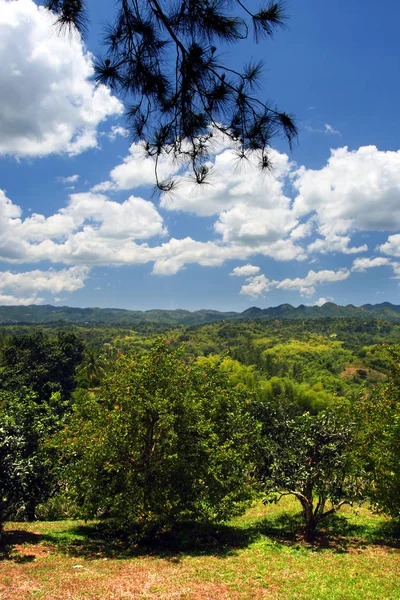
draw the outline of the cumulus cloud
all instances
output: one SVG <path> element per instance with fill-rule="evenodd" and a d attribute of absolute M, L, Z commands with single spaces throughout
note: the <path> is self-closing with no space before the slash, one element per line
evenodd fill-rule
<path fill-rule="evenodd" d="M 267 256 L 280 261 L 305 261 L 314 253 L 334 253 L 356 254 L 367 250 L 367 244 L 355 245 L 352 239 L 353 232 L 375 229 L 368 211 L 372 212 L 378 227 L 396 229 L 400 222 L 395 206 L 397 201 L 397 163 L 400 153 L 378 151 L 373 146 L 350 153 L 347 148 L 335 150 L 326 166 L 319 170 L 308 170 L 290 163 L 286 155 L 274 153 L 274 173 L 264 175 L 247 162 L 235 168 L 232 149 L 223 146 L 212 160 L 213 178 L 209 186 L 189 187 L 186 175 L 166 160 L 164 165 L 167 176 L 175 169 L 181 185 L 174 197 L 163 195 L 160 200 L 161 208 L 170 212 L 180 211 L 206 217 L 215 216 L 213 230 L 209 240 L 198 241 L 188 236 L 181 239 L 167 239 L 162 243 L 153 241 L 155 237 L 168 235 L 162 216 L 154 203 L 132 194 L 123 202 L 111 201 L 101 189 L 129 189 L 154 182 L 154 163 L 143 155 L 140 145 L 132 144 L 128 156 L 111 171 L 110 179 L 86 193 L 71 194 L 65 207 L 47 216 L 35 213 L 24 218 L 21 210 L 0 190 L 0 259 L 16 263 L 48 261 L 70 265 L 131 265 L 153 263 L 153 275 L 172 275 L 189 265 L 219 266 L 228 260 L 246 261 L 255 256 Z M 273 288 L 297 290 L 305 296 L 311 296 L 318 285 L 348 278 L 349 270 L 310 272 L 306 277 L 273 282 L 260 275 L 259 268 L 250 264 L 235 268 L 232 273 L 252 278 L 243 287 L 252 297 Z M 398 266 L 384 256 L 354 261 L 352 271 L 390 263 L 396 276 Z M 385 255 L 400 256 L 400 235 L 395 233 L 379 248 Z M 374 174 L 368 185 L 364 186 L 364 178 Z"/>
<path fill-rule="evenodd" d="M 77 264 L 106 265 L 154 263 L 153 274 L 174 274 L 189 264 L 198 264 L 206 266 L 220 266 L 227 260 L 245 260 L 257 254 L 273 257 L 277 260 L 300 260 L 305 257 L 302 248 L 287 240 L 256 243 L 251 239 L 226 243 L 220 239 L 199 242 L 189 237 L 178 239 L 172 238 L 160 245 L 150 246 L 139 241 L 167 234 L 162 218 L 153 203 L 134 196 L 121 203 L 109 200 L 106 195 L 91 192 L 70 194 L 68 205 L 49 217 L 34 213 L 23 219 L 20 207 L 15 206 L 2 191 L 0 197 L 0 259 L 10 262 L 38 262 L 42 260 L 71 265 Z"/>
<path fill-rule="evenodd" d="M 244 243 L 272 243 L 280 240 L 290 233 L 293 228 L 297 225 L 297 221 L 291 213 L 290 209 L 286 209 L 280 207 L 265 209 L 248 205 L 244 203 L 239 203 L 232 208 L 221 213 L 218 220 L 214 225 L 215 231 L 221 235 L 224 242 L 229 242 L 234 241 Z"/>
<path fill-rule="evenodd" d="M 368 269 L 383 266 L 389 266 L 392 264 L 389 258 L 383 257 L 374 257 L 366 258 L 368 257 L 358 258 L 353 261 L 352 271 L 364 272 Z"/>
<path fill-rule="evenodd" d="M 52 153 L 78 154 L 87 149 L 97 147 L 97 132 L 99 124 L 110 116 L 123 113 L 122 103 L 103 85 L 96 86 L 90 79 L 93 74 L 93 63 L 91 54 L 87 52 L 78 36 L 59 33 L 53 25 L 54 17 L 50 12 L 38 6 L 31 0 L 20 0 L 16 1 L 0 0 L 0 62 L 2 66 L 0 73 L 0 154 L 19 156 L 42 156 Z"/>
<path fill-rule="evenodd" d="M 287 155 L 271 150 L 271 159 L 273 163 L 273 171 L 264 173 L 259 170 L 256 153 L 244 161 L 238 161 L 235 150 L 231 148 L 226 148 L 210 159 L 211 174 L 207 185 L 201 186 L 194 186 L 186 173 L 180 174 L 174 178 L 177 184 L 176 191 L 172 194 L 164 194 L 161 199 L 161 206 L 172 211 L 185 211 L 201 216 L 209 216 L 229 210 L 239 204 L 267 209 L 275 209 L 289 210 L 291 200 L 284 193 L 285 179 L 290 172 L 292 166 Z"/>
<path fill-rule="evenodd" d="M 396 234 L 388 237 L 388 240 L 384 244 L 380 245 L 378 249 L 383 253 L 391 256 L 400 257 L 400 234 Z"/>
<path fill-rule="evenodd" d="M 248 265 L 239 266 L 235 267 L 231 273 L 229 274 L 232 276 L 247 277 L 252 276 L 256 274 L 260 271 L 260 267 L 251 265 L 252 264 L 246 264 Z"/>
<path fill-rule="evenodd" d="M 0 190 L 0 259 L 8 261 L 25 262 L 48 260 L 53 262 L 82 263 L 81 256 L 95 254 L 97 249 L 100 259 L 108 255 L 112 257 L 117 250 L 124 247 L 125 242 L 130 243 L 136 239 L 146 239 L 153 236 L 167 234 L 162 218 L 152 202 L 133 196 L 121 203 L 109 200 L 105 195 L 89 193 L 71 193 L 68 205 L 49 217 L 34 213 L 24 219 L 21 218 L 21 209 L 15 205 Z"/>
<path fill-rule="evenodd" d="M 345 280 L 349 277 L 350 271 L 346 269 L 341 269 L 337 271 L 329 270 L 322 270 L 317 272 L 312 270 L 310 270 L 305 278 L 295 278 L 293 279 L 287 278 L 275 284 L 277 289 L 291 290 L 299 291 L 301 295 L 308 297 L 316 293 L 316 286 Z"/>
<path fill-rule="evenodd" d="M 93 192 L 103 192 L 113 190 L 127 190 L 136 188 L 145 185 L 156 185 L 155 166 L 155 160 L 151 157 L 147 156 L 141 144 L 133 143 L 130 147 L 128 155 L 124 158 L 123 162 L 116 166 L 110 173 L 110 179 L 95 185 L 92 189 Z M 161 156 L 158 162 L 157 169 L 159 180 L 167 178 L 177 171 L 180 168 L 167 156 Z"/>
<path fill-rule="evenodd" d="M 320 233 L 324 233 L 326 229 L 325 238 L 318 238 L 308 245 L 307 250 L 311 253 L 319 253 L 323 254 L 336 253 L 336 252 L 346 254 L 357 254 L 361 252 L 366 252 L 368 249 L 367 243 L 360 246 L 351 246 L 351 237 L 348 235 L 338 235 L 332 231 L 328 231 L 327 227 L 320 227 Z"/>
<path fill-rule="evenodd" d="M 275 286 L 276 282 L 271 281 L 263 274 L 250 278 L 249 277 L 249 282 L 241 287 L 240 294 L 249 296 L 253 298 L 257 298 L 264 295 L 268 291 Z"/>
<path fill-rule="evenodd" d="M 4 294 L 0 294 L 0 305 L 26 306 L 33 305 L 38 305 L 43 303 L 44 299 L 40 297 L 35 296 L 25 297 L 19 297 L 11 295 Z"/>
<path fill-rule="evenodd" d="M 273 173 L 260 173 L 256 166 L 256 155 L 246 161 L 238 162 L 234 149 L 221 146 L 217 154 L 210 158 L 211 177 L 208 185 L 194 186 L 187 173 L 166 159 L 160 163 L 161 178 L 173 175 L 178 187 L 172 194 L 162 194 L 160 206 L 169 211 L 191 213 L 198 216 L 216 216 L 214 230 L 224 243 L 272 247 L 277 242 L 290 240 L 296 251 L 290 251 L 290 258 L 303 259 L 311 253 L 327 253 L 357 254 L 368 250 L 367 244 L 353 244 L 353 232 L 383 230 L 394 231 L 400 228 L 400 213 L 397 209 L 400 198 L 400 152 L 383 152 L 372 146 L 362 147 L 354 152 L 345 147 L 332 150 L 330 159 L 324 167 L 314 170 L 296 166 L 287 155 L 272 151 L 271 156 L 274 167 Z M 133 143 L 128 156 L 110 172 L 110 179 L 94 187 L 93 191 L 105 191 L 111 189 L 128 189 L 154 182 L 154 161 L 143 157 L 141 146 Z M 384 247 L 383 252 L 391 252 L 396 240 Z M 305 248 L 299 244 L 313 236 Z"/>
<path fill-rule="evenodd" d="M 349 277 L 350 271 L 346 269 L 341 269 L 337 271 L 329 270 L 322 270 L 317 272 L 312 270 L 309 271 L 306 277 L 291 279 L 287 278 L 280 281 L 270 280 L 263 274 L 253 277 L 248 278 L 248 283 L 241 288 L 240 293 L 257 298 L 273 288 L 300 292 L 301 296 L 310 297 L 316 293 L 316 286 L 345 280 Z M 322 303 L 326 302 L 325 298 L 321 298 Z"/>
<path fill-rule="evenodd" d="M 314 225 L 314 221 L 312 218 L 305 222 L 300 224 L 292 230 L 290 234 L 290 238 L 295 241 L 307 238 L 311 236 L 313 229 Z"/>
<path fill-rule="evenodd" d="M 50 269 L 46 271 L 36 270 L 18 273 L 14 273 L 10 271 L 4 271 L 0 273 L 0 303 L 5 304 L 20 304 L 24 305 L 33 304 L 39 304 L 43 302 L 43 298 L 37 295 L 40 293 L 47 292 L 53 294 L 57 294 L 61 292 L 73 292 L 84 287 L 87 278 L 89 274 L 90 268 L 83 266 L 76 266 L 68 269 L 64 269 L 58 270 Z"/>
<path fill-rule="evenodd" d="M 322 232 L 326 236 L 329 231 L 338 236 L 354 231 L 392 231 L 400 228 L 400 213 L 398 209 L 400 198 L 400 151 L 380 151 L 374 146 L 364 146 L 353 152 L 346 147 L 331 150 L 331 155 L 326 166 L 317 170 L 308 169 L 301 167 L 294 174 L 294 185 L 298 192 L 294 202 L 294 211 L 297 216 L 308 215 L 315 212 Z"/>

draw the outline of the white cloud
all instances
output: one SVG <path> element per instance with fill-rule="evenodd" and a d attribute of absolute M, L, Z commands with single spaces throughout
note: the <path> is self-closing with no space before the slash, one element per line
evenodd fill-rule
<path fill-rule="evenodd" d="M 249 283 L 241 287 L 240 294 L 245 295 L 251 296 L 253 298 L 257 298 L 264 295 L 268 291 L 275 286 L 276 282 L 271 281 L 263 274 L 250 278 L 249 279 Z"/>
<path fill-rule="evenodd" d="M 103 192 L 111 190 L 124 190 L 133 189 L 143 185 L 156 185 L 155 166 L 155 160 L 151 157 L 147 156 L 141 144 L 133 143 L 130 147 L 128 156 L 125 157 L 122 163 L 116 166 L 110 173 L 110 179 L 94 186 L 92 192 Z M 163 156 L 159 159 L 157 169 L 159 180 L 167 178 L 177 171 L 179 168 L 168 156 Z"/>
<path fill-rule="evenodd" d="M 330 134 L 337 135 L 341 136 L 341 135 L 340 131 L 339 131 L 329 124 L 324 124 L 324 131 L 326 134 Z"/>
<path fill-rule="evenodd" d="M 200 186 L 195 186 L 188 176 L 187 172 L 175 177 L 177 188 L 173 194 L 164 194 L 161 199 L 161 206 L 172 211 L 183 211 L 196 214 L 200 216 L 209 216 L 223 212 L 235 207 L 239 204 L 249 206 L 258 207 L 265 210 L 272 209 L 290 210 L 290 199 L 285 195 L 283 190 L 286 178 L 291 170 L 292 166 L 287 155 L 271 150 L 271 158 L 273 165 L 273 172 L 260 172 L 256 154 L 243 161 L 238 161 L 235 151 L 228 147 L 211 159 L 209 165 L 213 169 L 207 184 Z"/>
<path fill-rule="evenodd" d="M 43 298 L 35 296 L 27 297 L 18 297 L 11 295 L 4 294 L 0 294 L 0 305 L 7 305 L 22 306 L 37 305 L 41 304 L 45 301 Z"/>
<path fill-rule="evenodd" d="M 294 212 L 298 217 L 315 213 L 319 228 L 325 238 L 329 234 L 341 237 L 354 231 L 392 231 L 400 228 L 400 212 L 398 208 L 400 200 L 400 152 L 380 151 L 374 146 L 366 146 L 350 152 L 347 147 L 331 150 L 331 156 L 326 166 L 318 170 L 313 170 L 302 167 L 295 172 L 294 186 L 299 191 L 294 203 Z"/>
<path fill-rule="evenodd" d="M 326 123 L 323 127 L 315 127 L 307 123 L 306 125 L 305 123 L 305 129 L 310 132 L 313 133 L 318 133 L 328 135 L 337 135 L 342 136 L 341 132 L 336 129 L 331 125 Z"/>
<path fill-rule="evenodd" d="M 79 179 L 80 176 L 76 174 L 74 175 L 73 175 L 65 177 L 57 177 L 57 181 L 58 181 L 64 184 L 71 184 L 76 183 Z"/>
<path fill-rule="evenodd" d="M 99 247 L 101 256 L 105 251 L 112 257 L 116 248 L 127 240 L 146 239 L 153 236 L 166 234 L 161 215 L 157 211 L 153 203 L 133 196 L 121 203 L 108 200 L 106 196 L 89 192 L 71 194 L 68 205 L 49 217 L 39 214 L 33 213 L 25 219 L 21 219 L 21 209 L 16 206 L 0 190 L 0 232 L 1 238 L 0 259 L 12 261 L 24 262 L 44 260 L 71 263 L 83 249 L 93 242 Z"/>
<path fill-rule="evenodd" d="M 295 241 L 310 237 L 312 233 L 314 225 L 314 221 L 315 220 L 311 219 L 306 222 L 300 224 L 292 230 L 290 234 L 290 238 Z"/>
<path fill-rule="evenodd" d="M 251 249 L 244 250 L 238 246 L 225 246 L 215 242 L 198 242 L 188 237 L 183 239 L 172 239 L 158 247 L 152 248 L 144 249 L 144 255 L 148 259 L 144 262 L 151 261 L 155 261 L 153 269 L 153 274 L 166 275 L 171 275 L 176 273 L 188 264 L 198 264 L 202 266 L 221 266 L 226 260 L 243 258 L 247 253 L 251 254 Z"/>
<path fill-rule="evenodd" d="M 124 138 L 129 136 L 129 130 L 119 125 L 113 125 L 110 130 L 111 131 L 107 134 L 106 134 L 110 141 L 115 141 L 118 136 L 123 137 L 125 137 Z"/>
<path fill-rule="evenodd" d="M 273 243 L 285 238 L 297 224 L 297 220 L 293 216 L 289 208 L 280 207 L 265 209 L 248 205 L 244 203 L 238 203 L 232 208 L 219 214 L 219 220 L 214 225 L 215 231 L 221 235 L 224 242 L 256 243 Z"/>
<path fill-rule="evenodd" d="M 43 302 L 43 298 L 37 296 L 38 293 L 47 292 L 54 294 L 62 292 L 73 292 L 84 287 L 87 278 L 89 274 L 89 268 L 82 266 L 77 266 L 67 269 L 56 270 L 50 269 L 47 271 L 35 270 L 18 273 L 14 273 L 10 271 L 4 271 L 0 273 L 0 302 L 4 304 L 39 304 Z"/>
<path fill-rule="evenodd" d="M 326 303 L 332 301 L 331 299 L 328 299 L 324 297 L 322 297 L 315 301 L 314 305 L 317 306 L 322 306 Z"/>
<path fill-rule="evenodd" d="M 248 265 L 239 266 L 235 267 L 231 273 L 230 274 L 231 276 L 248 277 L 256 274 L 260 271 L 260 267 L 251 265 L 252 264 L 246 264 Z"/>
<path fill-rule="evenodd" d="M 400 257 L 400 234 L 396 234 L 388 237 L 388 240 L 384 244 L 380 245 L 378 249 L 383 253 L 391 256 Z"/>
<path fill-rule="evenodd" d="M 316 271 L 310 270 L 305 278 L 285 279 L 277 283 L 275 287 L 278 289 L 291 290 L 299 291 L 301 295 L 309 297 L 313 295 L 316 291 L 315 286 L 346 280 L 350 276 L 350 271 L 346 269 L 340 269 L 339 271 L 327 270 Z"/>
<path fill-rule="evenodd" d="M 160 168 L 165 170 L 160 177 L 173 175 L 179 187 L 172 193 L 161 195 L 161 207 L 171 211 L 180 211 L 201 216 L 216 216 L 214 230 L 225 244 L 251 245 L 262 254 L 277 258 L 275 245 L 283 242 L 292 244 L 284 259 L 304 260 L 310 253 L 333 253 L 356 254 L 368 251 L 367 243 L 354 244 L 352 237 L 355 231 L 395 230 L 400 228 L 400 213 L 397 209 L 400 198 L 400 152 L 379 152 L 374 146 L 362 147 L 352 152 L 346 147 L 332 150 L 328 163 L 319 171 L 298 167 L 289 161 L 287 155 L 272 151 L 273 173 L 261 173 L 257 170 L 255 154 L 247 161 L 237 161 L 234 149 L 221 146 L 218 154 L 210 159 L 211 175 L 208 185 L 196 186 L 189 180 L 187 172 L 179 172 L 179 166 L 165 159 Z M 132 143 L 128 157 L 111 171 L 110 179 L 94 187 L 95 192 L 110 189 L 127 189 L 154 182 L 154 162 L 148 158 L 143 159 L 141 146 Z M 315 239 L 311 239 L 306 247 L 301 246 L 302 241 L 314 234 L 318 234 Z M 289 197 L 290 186 L 294 188 L 294 200 Z"/>
<path fill-rule="evenodd" d="M 348 235 L 338 235 L 333 232 L 329 232 L 327 227 L 320 227 L 320 233 L 326 230 L 325 238 L 318 238 L 313 242 L 309 244 L 307 248 L 310 253 L 317 253 L 326 254 L 338 252 L 345 254 L 357 254 L 361 252 L 365 252 L 369 249 L 365 243 L 360 246 L 350 246 L 351 242 L 351 237 Z"/>
<path fill-rule="evenodd" d="M 400 279 L 400 263 L 392 263 L 391 266 L 393 270 L 394 275 L 393 278 L 396 279 Z"/>
<path fill-rule="evenodd" d="M 317 272 L 310 270 L 306 277 L 291 279 L 287 278 L 280 281 L 270 280 L 263 274 L 253 277 L 247 279 L 248 283 L 241 287 L 240 294 L 244 295 L 248 295 L 254 298 L 261 296 L 266 292 L 272 289 L 280 289 L 294 291 L 299 291 L 302 296 L 309 297 L 314 295 L 316 291 L 316 286 L 345 280 L 349 277 L 350 271 L 346 269 L 340 269 L 339 271 L 323 270 Z M 328 301 L 326 298 L 320 298 L 315 305 L 321 305 Z"/>
<path fill-rule="evenodd" d="M 40 156 L 61 152 L 73 155 L 97 146 L 97 131 L 99 124 L 109 116 L 122 114 L 123 110 L 121 102 L 103 85 L 96 86 L 90 79 L 93 74 L 92 55 L 88 53 L 77 35 L 61 33 L 53 26 L 54 16 L 42 7 L 38 7 L 32 0 L 20 0 L 16 1 L 0 0 L 0 62 L 2 66 L 0 73 L 0 154 L 19 156 Z"/>
<path fill-rule="evenodd" d="M 352 271 L 364 272 L 368 269 L 383 266 L 391 266 L 391 260 L 385 257 L 376 257 L 370 258 L 364 258 L 356 258 L 353 262 Z"/>

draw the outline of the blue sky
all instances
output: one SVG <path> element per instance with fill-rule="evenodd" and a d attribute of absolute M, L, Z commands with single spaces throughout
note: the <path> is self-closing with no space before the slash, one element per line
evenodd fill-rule
<path fill-rule="evenodd" d="M 324 2 L 319 0 L 287 1 L 288 23 L 273 39 L 256 46 L 253 41 L 219 50 L 232 65 L 239 67 L 251 58 L 264 59 L 263 95 L 296 118 L 300 133 L 298 145 L 290 152 L 285 141 L 277 138 L 273 144 L 274 175 L 261 175 L 252 165 L 237 167 L 230 149 L 218 142 L 213 157 L 214 177 L 209 187 L 194 190 L 184 173 L 177 176 L 181 183 L 173 197 L 153 195 L 152 166 L 128 137 L 122 102 L 104 87 L 95 88 L 92 81 L 92 54 L 98 52 L 101 29 L 114 3 L 89 0 L 90 32 L 84 46 L 78 39 L 57 37 L 49 25 L 51 18 L 31 0 L 0 1 L 0 60 L 3 67 L 0 77 L 0 304 L 53 304 L 141 309 L 168 308 L 242 310 L 252 305 L 267 307 L 289 302 L 294 305 L 333 301 L 339 304 L 389 301 L 400 305 L 400 122 L 398 112 L 400 55 L 397 29 L 400 7 L 394 0 L 387 0 L 383 14 L 371 0 Z M 167 175 L 174 172 L 174 167 L 166 161 L 162 167 Z"/>

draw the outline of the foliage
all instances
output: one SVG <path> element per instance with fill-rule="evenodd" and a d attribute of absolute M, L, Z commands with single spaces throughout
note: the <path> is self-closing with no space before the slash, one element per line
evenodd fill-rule
<path fill-rule="evenodd" d="M 147 354 L 120 356 L 113 372 L 105 377 L 100 388 L 75 404 L 73 419 L 57 443 L 68 466 L 67 471 L 77 500 L 85 516 L 113 516 L 125 524 L 163 524 L 185 519 L 223 520 L 243 510 L 253 493 L 250 473 L 252 466 L 252 438 L 258 429 L 248 413 L 249 395 L 231 386 L 218 364 L 201 366 L 183 361 L 179 352 L 163 341 L 157 341 Z"/>
<path fill-rule="evenodd" d="M 54 340 L 40 332 L 21 336 L 15 336 L 8 339 L 2 349 L 0 381 L 0 425 L 2 429 L 4 459 L 2 484 L 3 512 L 9 517 L 24 517 L 30 520 L 34 519 L 36 506 L 45 500 L 57 487 L 52 474 L 52 465 L 48 462 L 44 447 L 45 440 L 62 427 L 70 408 L 69 398 L 75 386 L 75 369 L 82 357 L 83 344 L 74 334 L 61 334 Z M 10 459 L 10 451 L 14 455 Z"/>
<path fill-rule="evenodd" d="M 107 368 L 107 361 L 104 355 L 100 354 L 99 350 L 91 349 L 87 349 L 85 353 L 83 361 L 77 373 L 81 387 L 84 382 L 91 388 L 97 387 L 100 383 L 102 378 L 104 375 Z"/>
<path fill-rule="evenodd" d="M 12 420 L 1 413 L 0 416 L 0 541 L 2 532 L 3 524 L 9 510 L 19 505 L 20 500 L 24 487 L 24 481 L 26 476 L 30 474 L 30 465 L 25 462 L 22 458 L 24 451 L 25 444 L 24 440 L 15 424 Z"/>
<path fill-rule="evenodd" d="M 75 386 L 75 369 L 82 360 L 84 346 L 80 339 L 72 333 L 59 333 L 55 339 L 47 336 L 41 331 L 24 335 L 12 336 L 1 350 L 0 362 L 1 366 L 0 379 L 0 389 L 12 392 L 25 388 L 29 389 L 36 394 L 38 402 L 48 401 L 54 392 L 60 392 L 62 400 L 68 400 Z"/>
<path fill-rule="evenodd" d="M 344 504 L 362 498 L 353 456 L 354 423 L 349 420 L 348 414 L 338 414 L 327 409 L 314 416 L 307 413 L 293 418 L 282 410 L 277 409 L 273 415 L 270 408 L 260 405 L 258 415 L 263 422 L 265 464 L 262 476 L 267 494 L 266 501 L 277 502 L 285 495 L 293 495 L 301 504 L 305 527 L 305 538 L 311 541 L 321 520 L 334 513 Z"/>
<path fill-rule="evenodd" d="M 44 445 L 46 440 L 63 426 L 65 411 L 65 402 L 61 401 L 59 392 L 53 393 L 48 401 L 38 402 L 34 393 L 27 389 L 22 389 L 17 392 L 1 392 L 0 424 L 4 438 L 4 448 L 13 447 L 13 459 L 5 458 L 8 467 L 3 469 L 3 477 L 2 486 L 6 491 L 3 495 L 3 513 L 9 518 L 26 518 L 30 520 L 34 520 L 36 506 L 47 499 L 52 492 L 56 491 L 58 486 L 53 476 L 53 468 L 49 462 L 52 458 L 46 451 Z"/>
<path fill-rule="evenodd" d="M 395 518 L 400 517 L 400 345 L 386 348 L 386 354 L 390 367 L 390 373 L 388 382 L 378 387 L 368 396 L 364 394 L 357 404 L 357 412 L 359 420 L 359 435 L 360 455 L 369 476 L 367 493 L 373 505 L 378 509 Z"/>
<path fill-rule="evenodd" d="M 273 135 L 282 132 L 291 144 L 297 133 L 293 120 L 285 113 L 277 111 L 270 103 L 262 103 L 256 94 L 263 63 L 249 63 L 241 72 L 231 67 L 218 51 L 223 44 L 231 45 L 245 40 L 253 29 L 255 40 L 272 35 L 274 30 L 284 24 L 285 17 L 281 2 L 268 1 L 254 13 L 239 0 L 222 0 L 210 2 L 206 0 L 172 2 L 163 0 L 148 0 L 139 3 L 132 0 L 119 0 L 115 19 L 107 28 L 105 39 L 107 54 L 106 59 L 98 59 L 95 66 L 97 82 L 111 86 L 131 98 L 133 103 L 128 111 L 135 140 L 141 140 L 148 154 L 156 159 L 156 176 L 160 157 L 170 154 L 176 159 L 184 157 L 190 162 L 197 182 L 203 183 L 209 170 L 206 159 L 214 132 L 221 133 L 237 145 L 239 156 L 246 157 L 248 151 L 259 150 L 260 168 L 269 167 L 268 146 Z M 81 0 L 45 0 L 45 6 L 58 14 L 59 26 L 76 27 L 83 33 L 85 26 L 85 2 Z M 159 181 L 157 176 L 157 184 L 160 189 L 171 190 L 171 182 Z"/>

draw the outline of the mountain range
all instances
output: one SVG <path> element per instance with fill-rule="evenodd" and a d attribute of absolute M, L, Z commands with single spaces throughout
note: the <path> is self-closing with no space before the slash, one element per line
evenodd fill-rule
<path fill-rule="evenodd" d="M 108 308 L 78 308 L 63 306 L 40 305 L 20 306 L 0 306 L 0 324 L 33 324 L 68 323 L 91 325 L 102 324 L 131 326 L 139 322 L 194 325 L 224 320 L 283 319 L 345 318 L 373 318 L 400 323 L 400 305 L 394 305 L 388 302 L 373 305 L 367 304 L 357 307 L 353 305 L 341 306 L 328 302 L 320 306 L 311 306 L 301 305 L 294 307 L 288 303 L 276 307 L 264 308 L 252 307 L 240 313 L 234 312 L 222 312 L 204 309 L 191 312 L 183 309 L 169 310 L 157 309 L 142 311 Z"/>

